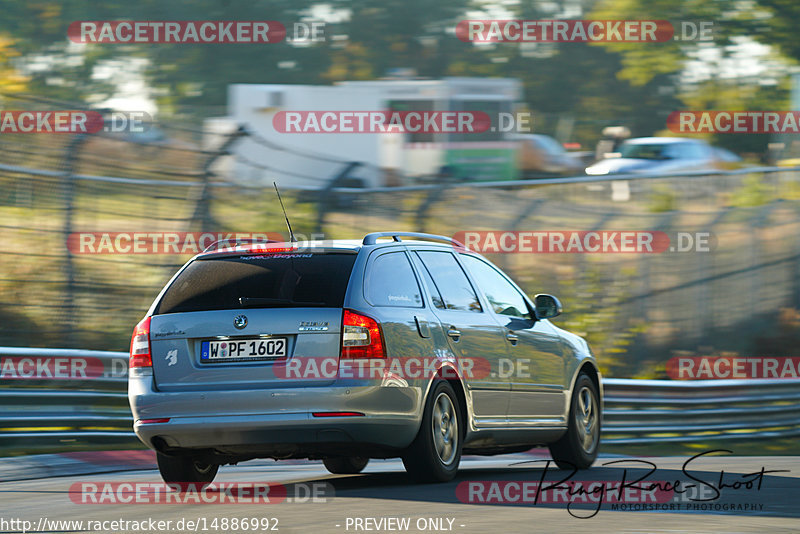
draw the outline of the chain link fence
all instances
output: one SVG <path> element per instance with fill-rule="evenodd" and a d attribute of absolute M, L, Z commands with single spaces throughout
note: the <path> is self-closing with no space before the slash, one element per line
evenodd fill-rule
<path fill-rule="evenodd" d="M 588 336 L 605 372 L 617 377 L 663 377 L 664 362 L 677 351 L 706 352 L 731 351 L 755 356 L 792 349 L 800 335 L 800 301 L 800 169 L 756 168 L 672 176 L 582 177 L 499 183 L 430 183 L 393 188 L 363 189 L 345 187 L 351 162 L 342 161 L 340 173 L 319 177 L 320 190 L 282 188 L 282 193 L 295 233 L 307 237 L 322 233 L 328 239 L 363 237 L 366 232 L 386 230 L 423 231 L 447 235 L 481 231 L 503 232 L 632 231 L 665 232 L 673 249 L 657 253 L 486 253 L 487 257 L 508 271 L 529 293 L 553 293 L 562 299 L 565 311 L 555 324 Z M 171 275 L 198 249 L 186 248 L 184 254 L 85 253 L 73 243 L 85 233 L 145 232 L 287 233 L 274 189 L 263 173 L 281 146 L 264 146 L 263 161 L 248 161 L 255 171 L 242 180 L 220 171 L 235 154 L 236 142 L 259 142 L 245 128 L 220 136 L 210 149 L 204 130 L 190 125 L 156 124 L 159 135 L 139 136 L 119 134 L 2 134 L 0 144 L 0 345 L 126 350 L 132 328 Z M 22 100 L 25 109 L 53 109 L 52 103 Z M 696 245 L 700 235 L 708 237 L 708 251 Z"/>

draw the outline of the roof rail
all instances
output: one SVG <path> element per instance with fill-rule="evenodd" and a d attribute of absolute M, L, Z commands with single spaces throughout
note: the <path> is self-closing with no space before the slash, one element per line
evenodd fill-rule
<path fill-rule="evenodd" d="M 232 243 L 233 247 L 241 245 L 250 244 L 284 243 L 283 241 L 279 241 L 267 239 L 249 238 L 229 238 L 215 241 L 203 250 L 203 253 L 209 252 L 214 250 L 218 250 L 224 247 L 218 246 L 223 243 Z"/>
<path fill-rule="evenodd" d="M 452 238 L 444 236 L 432 234 L 416 232 L 388 232 L 376 232 L 367 234 L 363 239 L 362 244 L 365 245 L 372 245 L 376 244 L 378 239 L 382 237 L 391 237 L 396 242 L 402 242 L 401 236 L 406 237 L 413 237 L 428 240 L 445 242 L 450 244 L 457 248 L 461 248 L 466 250 L 466 246 L 460 242 Z"/>

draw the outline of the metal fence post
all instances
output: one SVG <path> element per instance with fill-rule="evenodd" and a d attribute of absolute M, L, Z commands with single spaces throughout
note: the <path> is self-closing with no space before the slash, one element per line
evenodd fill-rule
<path fill-rule="evenodd" d="M 328 182 L 326 186 L 317 193 L 317 213 L 316 232 L 320 234 L 324 233 L 325 218 L 329 209 L 332 204 L 333 189 L 343 184 L 353 170 L 364 165 L 360 162 L 355 161 L 346 163 L 344 168 Z"/>
<path fill-rule="evenodd" d="M 200 230 L 204 232 L 216 230 L 213 216 L 211 212 L 211 202 L 212 198 L 211 187 L 211 181 L 216 175 L 211 169 L 214 163 L 222 156 L 230 155 L 230 147 L 242 137 L 248 135 L 247 131 L 243 126 L 239 126 L 236 131 L 232 132 L 217 150 L 209 154 L 202 165 L 202 182 L 201 189 L 196 202 L 192 220 L 195 222 L 200 221 Z"/>
<path fill-rule="evenodd" d="M 73 136 L 67 146 L 63 166 L 63 176 L 61 192 L 64 205 L 64 215 L 62 231 L 64 250 L 64 276 L 65 286 L 63 307 L 66 317 L 62 324 L 66 330 L 64 339 L 67 344 L 72 345 L 77 342 L 76 333 L 76 326 L 77 320 L 75 310 L 75 289 L 76 277 L 72 252 L 67 244 L 69 237 L 73 230 L 73 216 L 75 197 L 75 168 L 78 154 L 81 147 L 88 137 L 87 134 L 80 133 Z"/>
<path fill-rule="evenodd" d="M 425 232 L 426 221 L 429 215 L 429 212 L 433 205 L 441 201 L 445 191 L 448 189 L 448 184 L 442 182 L 438 187 L 431 189 L 429 193 L 419 206 L 416 212 L 416 219 L 417 223 L 416 227 L 416 231 L 421 232 Z"/>
<path fill-rule="evenodd" d="M 703 284 L 700 289 L 700 301 L 702 308 L 700 318 L 703 332 L 707 332 L 712 331 L 717 328 L 717 316 L 716 309 L 714 305 L 717 302 L 715 298 L 715 284 Z M 725 218 L 730 214 L 733 208 L 730 206 L 725 206 L 721 210 L 708 225 L 708 230 L 712 235 L 716 241 L 716 245 L 719 246 L 719 237 L 715 229 L 724 222 Z M 707 276 L 717 276 L 718 266 L 715 251 L 710 251 L 704 255 L 704 272 L 708 273 Z"/>

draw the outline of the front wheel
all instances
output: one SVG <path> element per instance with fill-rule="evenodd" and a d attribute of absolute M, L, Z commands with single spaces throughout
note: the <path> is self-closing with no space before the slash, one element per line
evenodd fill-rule
<path fill-rule="evenodd" d="M 600 439 L 602 412 L 596 385 L 587 374 L 581 373 L 576 381 L 571 403 L 567 432 L 556 442 L 549 446 L 552 457 L 560 469 L 585 469 L 591 466 L 597 457 Z"/>
<path fill-rule="evenodd" d="M 212 464 L 201 462 L 190 455 L 171 456 L 156 452 L 158 467 L 163 480 L 168 483 L 211 483 L 216 476 L 219 466 L 218 464 Z"/>
<path fill-rule="evenodd" d="M 453 389 L 447 381 L 439 381 L 432 388 L 425 405 L 421 426 L 417 436 L 402 458 L 406 470 L 413 479 L 420 482 L 444 482 L 454 478 L 458 470 L 462 451 L 463 429 L 457 398 Z"/>
<path fill-rule="evenodd" d="M 328 457 L 323 459 L 323 464 L 330 473 L 337 474 L 358 474 L 365 468 L 369 461 L 369 458 L 363 457 Z"/>

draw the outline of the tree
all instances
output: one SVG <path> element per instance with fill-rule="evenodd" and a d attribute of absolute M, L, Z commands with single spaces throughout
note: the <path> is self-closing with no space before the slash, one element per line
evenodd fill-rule
<path fill-rule="evenodd" d="M 22 91 L 27 87 L 28 78 L 19 73 L 12 63 L 13 58 L 17 57 L 18 53 L 13 46 L 14 42 L 8 38 L 0 35 L 0 93 L 13 93 Z"/>
<path fill-rule="evenodd" d="M 609 43 L 600 45 L 621 55 L 623 67 L 618 75 L 637 85 L 644 85 L 660 74 L 671 77 L 683 109 L 699 110 L 784 109 L 788 103 L 789 88 L 787 76 L 790 64 L 800 58 L 800 45 L 797 40 L 793 17 L 800 15 L 800 6 L 792 0 L 754 0 L 750 2 L 732 3 L 725 0 L 601 0 L 591 14 L 592 18 L 602 18 L 684 21 L 707 21 L 713 23 L 713 43 L 671 41 L 664 43 Z M 737 54 L 742 55 L 741 47 L 756 42 L 765 44 L 784 54 L 783 60 L 771 61 L 768 73 L 731 72 L 731 63 L 737 63 L 734 58 Z M 715 143 L 739 152 L 760 152 L 765 150 L 770 136 L 755 134 L 737 136 L 719 134 L 704 136 Z M 682 80 L 679 74 L 703 53 L 703 68 L 706 74 L 704 79 L 690 81 Z"/>

